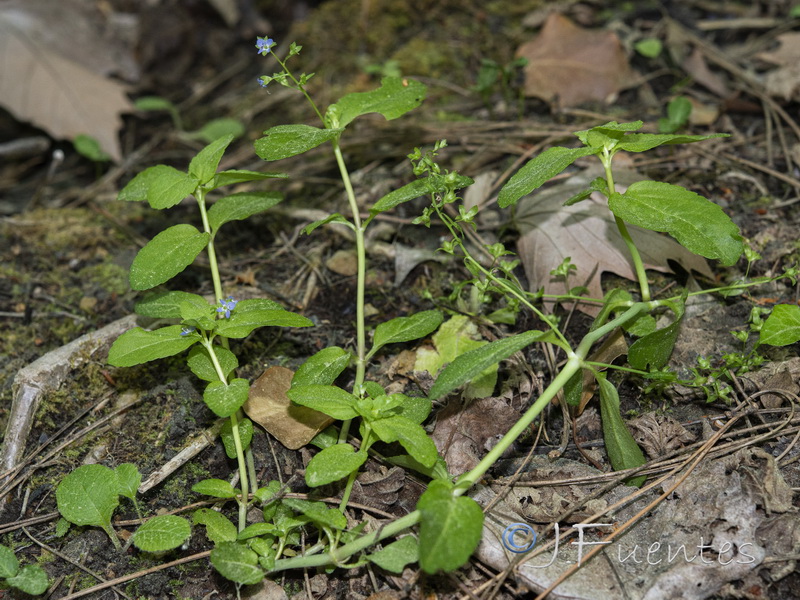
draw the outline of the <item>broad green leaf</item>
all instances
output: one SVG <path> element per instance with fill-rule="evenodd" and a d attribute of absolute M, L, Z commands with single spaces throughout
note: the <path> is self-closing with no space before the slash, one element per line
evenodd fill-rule
<path fill-rule="evenodd" d="M 634 44 L 634 49 L 640 54 L 648 58 L 655 58 L 660 55 L 663 47 L 661 40 L 653 37 L 647 37 L 649 38 L 644 38 L 638 41 Z"/>
<path fill-rule="evenodd" d="M 209 225 L 214 233 L 225 223 L 236 220 L 244 220 L 251 216 L 264 211 L 278 204 L 283 198 L 282 193 L 268 191 L 266 192 L 241 192 L 224 197 L 215 203 L 208 211 Z"/>
<path fill-rule="evenodd" d="M 428 194 L 434 194 L 442 192 L 446 190 L 447 184 L 443 175 L 431 175 L 431 176 L 413 181 L 387 194 L 381 198 L 374 204 L 370 210 L 372 214 L 384 212 L 389 210 L 401 204 Z M 465 176 L 457 175 L 456 180 L 457 184 L 457 188 L 463 188 L 473 184 L 474 180 Z"/>
<path fill-rule="evenodd" d="M 265 132 L 265 137 L 256 140 L 255 145 L 256 152 L 260 158 L 270 161 L 278 160 L 301 154 L 339 136 L 344 129 L 321 129 L 305 125 L 298 124 L 294 125 L 284 125 L 271 128 Z"/>
<path fill-rule="evenodd" d="M 603 177 L 598 177 L 593 180 L 588 188 L 574 195 L 564 202 L 562 206 L 571 206 L 588 198 L 592 193 L 597 192 L 601 193 L 607 197 L 608 195 L 608 189 L 607 182 Z"/>
<path fill-rule="evenodd" d="M 181 325 L 175 325 L 149 331 L 137 327 L 124 333 L 114 341 L 109 351 L 108 363 L 116 367 L 128 367 L 178 354 L 200 340 L 200 336 L 196 332 L 185 336 L 181 335 L 182 329 Z"/>
<path fill-rule="evenodd" d="M 399 442 L 412 457 L 426 467 L 432 467 L 435 463 L 438 455 L 436 447 L 432 440 L 421 426 L 402 416 L 395 416 L 371 421 L 370 425 L 377 436 L 386 443 Z"/>
<path fill-rule="evenodd" d="M 266 535 L 272 535 L 276 533 L 276 528 L 272 523 L 260 522 L 249 525 L 235 536 L 237 540 L 245 540 Z M 260 548 L 257 549 L 257 546 L 251 545 L 252 550 L 253 549 L 261 555 Z"/>
<path fill-rule="evenodd" d="M 268 172 L 258 172 L 246 170 L 234 170 L 219 171 L 214 177 L 210 186 L 205 186 L 214 189 L 225 186 L 240 183 L 275 178 L 287 178 L 288 174 L 284 173 Z"/>
<path fill-rule="evenodd" d="M 419 542 L 412 535 L 407 535 L 377 551 L 371 554 L 366 558 L 383 569 L 395 573 L 400 574 L 406 566 L 419 560 Z"/>
<path fill-rule="evenodd" d="M 230 520 L 219 512 L 206 508 L 200 508 L 193 513 L 193 523 L 205 525 L 206 530 L 206 534 L 209 540 L 216 545 L 225 542 L 231 542 L 236 541 L 238 533 L 237 528 Z"/>
<path fill-rule="evenodd" d="M 217 381 L 209 383 L 204 392 L 203 399 L 207 406 L 219 417 L 228 417 L 233 414 L 247 401 L 249 392 L 249 383 L 246 379 L 237 378 L 228 383 Z"/>
<path fill-rule="evenodd" d="M 58 510 L 65 519 L 76 525 L 82 526 L 91 525 L 103 528 L 109 536 L 116 547 L 119 547 L 119 542 L 110 524 L 112 515 L 119 503 L 119 484 L 115 472 L 110 468 L 97 464 L 80 466 L 65 477 L 59 485 L 56 491 L 56 495 Z"/>
<path fill-rule="evenodd" d="M 338 387 L 327 385 L 310 384 L 294 386 L 287 391 L 287 395 L 294 403 L 312 408 L 339 420 L 346 420 L 354 418 L 359 415 L 355 409 L 356 399 L 353 395 Z"/>
<path fill-rule="evenodd" d="M 255 329 L 266 326 L 287 327 L 308 327 L 314 325 L 309 319 L 295 313 L 281 309 L 282 310 L 268 310 L 234 313 L 230 319 L 220 321 L 215 331 L 220 335 L 230 338 L 243 338 L 250 334 Z"/>
<path fill-rule="evenodd" d="M 177 204 L 195 191 L 198 185 L 198 180 L 186 173 L 165 165 L 157 165 L 144 170 L 133 178 L 119 193 L 118 199 L 125 201 L 147 201 L 153 209 L 167 209 Z"/>
<path fill-rule="evenodd" d="M 207 245 L 210 238 L 208 233 L 198 231 L 194 226 L 186 224 L 179 224 L 171 227 L 158 234 L 139 251 L 131 266 L 130 273 L 130 282 L 132 289 L 137 290 L 149 289 L 167 281 L 187 268 Z"/>
<path fill-rule="evenodd" d="M 33 595 L 42 595 L 48 588 L 48 579 L 47 574 L 42 568 L 37 565 L 27 565 L 22 567 L 16 576 L 6 579 L 7 584 L 20 590 L 26 594 Z"/>
<path fill-rule="evenodd" d="M 347 527 L 347 519 L 340 511 L 335 508 L 328 508 L 325 503 L 317 501 L 311 501 L 293 498 L 287 498 L 283 500 L 284 505 L 301 514 L 313 522 L 321 527 L 342 530 Z"/>
<path fill-rule="evenodd" d="M 627 132 L 635 131 L 642 128 L 643 122 L 639 120 L 634 122 L 620 123 L 613 121 L 585 130 L 574 132 L 574 135 L 583 143 L 588 146 L 593 147 L 595 151 L 601 148 L 604 144 L 603 140 L 608 141 L 615 142 L 623 138 Z"/>
<path fill-rule="evenodd" d="M 514 353 L 546 336 L 547 332 L 533 330 L 493 342 L 459 356 L 440 373 L 430 390 L 428 396 L 431 401 L 438 400 L 470 380 L 474 374 L 482 372 L 489 366 L 500 362 Z"/>
<path fill-rule="evenodd" d="M 214 327 L 215 307 L 204 298 L 197 295 L 191 295 L 180 302 L 179 308 L 180 318 L 186 322 L 199 322 L 204 324 L 205 328 L 209 328 Z"/>
<path fill-rule="evenodd" d="M 222 440 L 227 456 L 232 459 L 237 458 L 237 454 L 232 429 L 231 421 L 227 420 L 223 425 L 220 431 L 220 436 Z M 242 450 L 246 451 L 249 447 L 253 437 L 254 431 L 254 427 L 252 421 L 246 418 L 242 418 L 238 423 L 239 435 Z"/>
<path fill-rule="evenodd" d="M 372 348 L 366 358 L 370 357 L 386 344 L 415 340 L 423 337 L 431 333 L 442 323 L 443 317 L 442 312 L 435 310 L 430 310 L 417 313 L 407 317 L 398 317 L 377 326 L 375 331 Z"/>
<path fill-rule="evenodd" d="M 142 477 L 137 467 L 131 463 L 122 463 L 114 469 L 118 482 L 118 494 L 130 499 L 135 499 Z"/>
<path fill-rule="evenodd" d="M 466 563 L 477 546 L 482 534 L 483 512 L 480 506 L 469 497 L 453 495 L 453 486 L 449 481 L 433 480 L 418 501 L 417 509 L 421 512 L 419 542 L 419 564 L 426 573 L 433 574 L 440 570 L 447 572 L 455 570 Z"/>
<path fill-rule="evenodd" d="M 133 544 L 142 551 L 156 553 L 169 551 L 180 546 L 191 536 L 191 525 L 187 519 L 174 515 L 161 515 L 152 518 L 139 527 L 133 536 Z"/>
<path fill-rule="evenodd" d="M 601 417 L 605 444 L 610 463 L 615 470 L 621 470 L 638 467 L 646 463 L 645 457 L 621 417 L 619 397 L 616 388 L 606 378 L 605 373 L 596 373 L 596 379 L 599 385 L 601 410 Z M 641 476 L 627 480 L 628 485 L 641 486 L 647 477 Z"/>
<path fill-rule="evenodd" d="M 487 344 L 488 341 L 481 339 L 477 326 L 470 318 L 464 315 L 454 315 L 442 324 L 432 338 L 435 349 L 424 347 L 418 349 L 414 367 L 414 371 L 426 371 L 435 379 L 444 366 L 452 362 L 459 356 Z M 462 394 L 465 399 L 482 398 L 491 395 L 495 388 L 497 381 L 498 364 L 493 364 L 480 372 L 473 373 Z"/>
<path fill-rule="evenodd" d="M 141 316 L 156 318 L 181 318 L 180 307 L 183 302 L 193 302 L 197 303 L 204 302 L 208 304 L 202 296 L 181 291 L 170 291 L 166 292 L 161 292 L 151 293 L 142 300 L 136 303 L 134 311 Z"/>
<path fill-rule="evenodd" d="M 164 98 L 157 96 L 144 96 L 146 97 L 141 97 L 134 100 L 134 104 L 137 110 L 148 111 L 168 110 L 169 111 L 176 110 L 176 106 L 170 101 Z"/>
<path fill-rule="evenodd" d="M 234 118 L 218 118 L 210 121 L 205 124 L 197 131 L 184 133 L 183 135 L 192 139 L 198 139 L 210 143 L 224 136 L 230 135 L 236 138 L 241 137 L 245 132 L 245 128 L 242 122 Z"/>
<path fill-rule="evenodd" d="M 628 350 L 628 361 L 634 368 L 642 370 L 663 368 L 667 364 L 675 345 L 684 313 L 684 305 L 682 301 L 676 303 L 670 303 L 670 307 L 675 315 L 673 322 L 665 327 L 643 336 L 634 342 Z"/>
<path fill-rule="evenodd" d="M 88 159 L 95 162 L 105 162 L 111 159 L 109 155 L 102 148 L 98 140 L 90 136 L 83 134 L 78 134 L 73 140 L 73 146 L 78 153 Z"/>
<path fill-rule="evenodd" d="M 639 133 L 635 133 L 626 136 L 620 140 L 616 147 L 618 149 L 630 152 L 643 152 L 662 145 L 680 144 L 696 142 L 714 138 L 729 137 L 729 134 L 720 133 L 704 135 L 653 134 Z"/>
<path fill-rule="evenodd" d="M 63 537 L 69 530 L 71 526 L 70 522 L 61 517 L 56 521 L 55 536 L 59 538 Z"/>
<path fill-rule="evenodd" d="M 187 359 L 187 364 L 193 373 L 199 378 L 207 382 L 222 381 L 216 370 L 206 347 L 199 345 L 192 348 L 189 353 Z M 217 359 L 222 369 L 225 380 L 234 369 L 238 367 L 238 359 L 231 351 L 219 345 L 214 345 L 213 349 Z"/>
<path fill-rule="evenodd" d="M 416 471 L 424 475 L 429 478 L 434 479 L 450 480 L 452 476 L 448 473 L 446 463 L 443 458 L 438 457 L 433 467 L 426 467 L 417 461 L 412 457 L 408 455 L 400 455 L 388 458 L 389 462 L 398 466 Z"/>
<path fill-rule="evenodd" d="M 773 309 L 769 316 L 762 326 L 758 343 L 760 345 L 785 346 L 800 341 L 800 305 L 777 304 Z"/>
<path fill-rule="evenodd" d="M 428 398 L 424 397 L 411 397 L 400 394 L 394 394 L 391 396 L 402 396 L 403 401 L 397 413 L 414 423 L 420 424 L 425 421 L 431 412 L 432 404 Z"/>
<path fill-rule="evenodd" d="M 729 266 L 737 261 L 743 250 L 742 239 L 738 228 L 719 206 L 697 194 L 681 187 L 662 182 L 640 181 L 631 185 L 624 194 L 612 193 L 609 199 L 609 209 L 618 217 L 627 222 L 650 230 L 668 233 L 687 249 L 706 258 L 719 259 L 723 265 Z"/>
<path fill-rule="evenodd" d="M 306 467 L 305 480 L 310 487 L 316 487 L 337 481 L 349 475 L 360 468 L 366 461 L 368 457 L 367 452 L 356 452 L 350 444 L 340 443 L 322 450 L 313 457 Z"/>
<path fill-rule="evenodd" d="M 514 204 L 522 197 L 530 193 L 563 171 L 578 159 L 595 153 L 594 149 L 584 147 L 576 148 L 552 147 L 537 156 L 524 165 L 501 189 L 498 196 L 498 203 L 501 208 Z"/>
<path fill-rule="evenodd" d="M 258 565 L 258 555 L 241 542 L 224 542 L 219 544 L 211 551 L 210 560 L 215 569 L 225 578 L 240 584 L 247 585 L 257 584 L 263 579 L 265 574 Z"/>
<path fill-rule="evenodd" d="M 355 226 L 340 213 L 334 213 L 326 217 L 313 222 L 303 228 L 303 233 L 307 235 L 311 234 L 315 230 L 320 227 L 330 223 L 337 223 L 346 225 L 352 229 Z"/>
<path fill-rule="evenodd" d="M 348 365 L 351 359 L 351 353 L 339 347 L 333 346 L 322 349 L 307 359 L 296 371 L 292 380 L 292 386 L 316 384 L 323 385 L 331 385 Z"/>
<path fill-rule="evenodd" d="M 0 545 L 0 578 L 10 578 L 17 574 L 19 570 L 19 562 L 14 553 L 11 549 L 3 545 Z"/>
<path fill-rule="evenodd" d="M 213 141 L 204 148 L 191 160 L 188 171 L 190 176 L 198 180 L 200 185 L 204 185 L 212 179 L 216 173 L 220 161 L 225 151 L 234 138 L 233 134 L 228 134 L 219 137 Z"/>
<path fill-rule="evenodd" d="M 235 490 L 229 482 L 215 478 L 209 478 L 198 482 L 193 485 L 191 490 L 197 493 L 220 498 L 234 498 L 239 490 Z"/>
<path fill-rule="evenodd" d="M 426 94 L 426 86 L 414 80 L 395 77 L 384 77 L 381 82 L 381 87 L 373 91 L 352 93 L 345 96 L 336 103 L 330 106 L 326 112 L 325 119 L 332 127 L 344 128 L 357 117 L 369 113 L 378 113 L 384 116 L 388 121 L 399 117 L 420 105 Z"/>

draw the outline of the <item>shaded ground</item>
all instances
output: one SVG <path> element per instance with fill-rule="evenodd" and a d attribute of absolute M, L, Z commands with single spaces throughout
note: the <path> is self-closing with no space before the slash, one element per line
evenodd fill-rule
<path fill-rule="evenodd" d="M 423 108 L 393 123 L 367 119 L 355 126 L 342 144 L 364 205 L 412 179 L 406 155 L 413 147 L 448 138 L 442 164 L 474 178 L 491 171 L 493 181 L 535 146 L 569 143 L 569 132 L 611 120 L 655 122 L 676 90 L 721 111 L 711 126 L 689 126 L 689 132 L 730 131 L 734 137 L 712 151 L 663 149 L 633 164 L 646 176 L 683 185 L 720 203 L 763 257 L 750 268 L 750 276 L 775 275 L 798 260 L 798 193 L 796 100 L 765 99 L 712 61 L 712 69 L 741 91 L 722 99 L 690 79 L 675 60 L 654 64 L 631 52 L 633 66 L 650 75 L 647 83 L 622 90 L 616 103 L 563 107 L 534 98 L 523 99 L 522 119 L 518 110 L 520 73 L 513 74 L 508 94 L 498 86 L 475 92 L 482 57 L 508 65 L 519 45 L 534 35 L 522 22 L 541 24 L 534 7 L 518 8 L 516 3 L 333 2 L 307 7 L 308 17 L 296 21 L 289 7 L 263 3 L 250 7 L 271 19 L 274 39 L 304 43 L 302 70 L 318 73 L 311 90 L 322 107 L 344 92 L 374 88 L 381 68 L 419 76 L 431 89 Z M 139 170 L 162 161 L 183 169 L 202 144 L 177 137 L 166 116 L 128 116 L 121 140 L 129 160 L 101 172 L 65 144 L 66 159 L 53 173 L 46 153 L 6 163 L 1 173 L 4 214 L 0 226 L 0 427 L 8 420 L 15 373 L 48 352 L 131 313 L 137 294 L 128 289 L 127 269 L 141 244 L 171 223 L 195 219 L 192 205 L 165 213 L 115 201 L 117 191 Z M 98 582 L 75 566 L 77 562 L 109 580 L 210 548 L 203 534 L 193 535 L 190 546 L 160 559 L 116 553 L 101 531 L 74 528 L 63 539 L 54 537 L 55 486 L 64 475 L 84 462 L 135 463 L 146 476 L 175 456 L 195 433 L 214 425 L 198 385 L 179 358 L 130 369 L 110 369 L 101 351 L 84 362 L 38 408 L 25 456 L 44 443 L 59 444 L 86 426 L 130 404 L 129 408 L 45 461 L 39 452 L 13 490 L 5 490 L 0 542 L 14 547 L 23 561 L 44 564 L 59 599 Z M 288 200 L 268 214 L 230 225 L 218 245 L 225 288 L 239 297 L 269 297 L 310 317 L 318 327 L 301 331 L 260 331 L 239 345 L 239 376 L 254 380 L 271 364 L 294 368 L 323 346 L 353 346 L 354 278 L 328 260 L 352 243 L 331 228 L 300 236 L 299 229 L 325 211 L 344 209 L 334 160 L 322 149 L 279 164 L 293 178 L 269 185 L 284 192 Z M 191 129 L 220 115 L 241 117 L 248 131 L 227 155 L 223 167 L 262 170 L 265 165 L 252 153 L 252 141 L 271 125 L 313 121 L 309 110 L 284 88 L 263 90 L 251 82 L 276 67 L 253 55 L 253 25 L 226 29 L 210 6 L 165 5 L 141 15 L 151 27 L 139 47 L 144 76 L 136 94 L 158 94 L 178 103 Z M 717 488 L 734 472 L 742 504 L 759 513 L 748 521 L 770 558 L 758 569 L 711 576 L 717 597 L 800 598 L 800 584 L 793 559 L 800 551 L 796 505 L 788 488 L 800 488 L 794 420 L 782 434 L 757 439 L 787 418 L 791 404 L 785 395 L 771 403 L 752 399 L 749 427 L 733 433 L 725 470 L 709 459 L 705 476 Z M 455 262 L 424 261 L 395 286 L 397 264 L 386 248 L 436 249 L 444 229 L 411 226 L 424 204 L 410 202 L 379 224 L 371 248 L 367 300 L 372 308 L 371 324 L 433 306 L 464 310 L 446 298 L 466 272 Z M 503 366 L 495 397 L 464 403 L 459 397 L 436 409 L 438 438 L 449 463 L 473 464 L 507 430 L 553 376 L 550 362 L 541 348 Z M 414 567 L 397 576 L 376 568 L 326 573 L 289 573 L 276 580 L 291 598 L 487 597 L 503 568 L 486 552 L 455 575 L 427 576 Z M 656 466 L 667 453 L 708 438 L 733 404 L 707 401 L 703 389 L 646 390 L 640 379 L 618 377 L 624 415 L 644 420 L 630 426 Z M 685 378 L 699 355 L 722 367 L 724 354 L 742 350 L 729 331 L 747 329 L 752 308 L 797 302 L 797 291 L 784 279 L 730 298 L 698 296 L 690 305 L 672 365 Z M 549 410 L 541 430 L 522 437 L 488 480 L 499 494 L 537 440 L 534 454 L 573 460 L 546 474 L 525 466 L 532 481 L 589 476 L 575 464 L 607 466 L 597 410 L 591 406 L 572 426 L 558 407 Z M 789 6 L 705 8 L 688 3 L 669 15 L 688 27 L 729 17 L 743 20 L 728 29 L 699 28 L 692 32 L 753 70 L 762 65 L 741 47 L 769 43 L 782 31 Z M 119 587 L 131 598 L 233 598 L 236 591 L 202 559 L 135 579 Z M 191 484 L 205 477 L 228 478 L 233 466 L 216 442 L 143 497 L 145 511 L 178 510 L 198 501 Z M 425 483 L 374 464 L 355 498 L 354 520 L 411 511 Z M 617 7 L 565 3 L 565 14 L 585 26 L 615 28 L 625 41 L 660 32 L 657 8 L 626 12 Z M 723 383 L 733 402 L 743 402 L 753 393 L 774 388 L 798 392 L 797 346 L 763 352 L 778 365 L 770 376 L 743 371 Z M 294 491 L 305 493 L 300 472 L 310 456 L 307 450 L 292 453 L 260 432 L 253 442 L 260 480 L 292 481 Z M 537 524 L 549 523 L 587 490 L 555 488 L 539 497 L 525 487 L 510 510 Z M 384 354 L 373 365 L 371 377 L 414 395 L 425 391 L 430 383 L 408 366 L 408 356 Z M 507 216 L 489 205 L 481 236 L 513 244 L 516 236 Z M 202 265 L 189 268 L 169 286 L 203 294 L 213 292 Z M 520 596 L 550 583 L 513 575 L 496 589 L 499 598 Z M 511 327 L 480 325 L 487 339 L 541 326 L 528 314 Z M 650 273 L 656 293 L 686 284 L 686 274 Z M 745 275 L 745 260 L 699 283 L 709 288 Z M 135 529 L 135 511 L 124 503 L 114 518 L 122 538 Z M 583 336 L 591 321 L 579 312 L 571 316 L 565 333 L 573 342 Z M 31 134 L 4 114 L 1 129 L 11 138 Z M 611 565 L 591 576 L 619 579 L 624 569 Z M 690 433 L 669 433 L 665 415 Z M 632 285 L 612 275 L 605 275 L 605 285 Z M 720 502 L 701 498 L 696 505 L 710 511 Z M 698 575 L 684 571 L 675 576 L 685 584 Z M 42 550 L 32 537 L 57 551 Z M 773 19 L 771 27 L 751 20 Z"/>

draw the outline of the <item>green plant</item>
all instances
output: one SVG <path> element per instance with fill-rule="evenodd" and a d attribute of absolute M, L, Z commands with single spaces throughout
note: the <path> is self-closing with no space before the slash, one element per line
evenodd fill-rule
<path fill-rule="evenodd" d="M 44 593 L 48 587 L 48 580 L 46 572 L 37 565 L 27 565 L 20 567 L 19 562 L 12 549 L 0 544 L 0 581 L 8 586 L 15 588 L 27 594 L 34 595 L 39 595 Z"/>
<path fill-rule="evenodd" d="M 166 111 L 170 116 L 174 126 L 181 137 L 187 140 L 197 140 L 210 143 L 224 136 L 231 135 L 235 138 L 241 137 L 245 133 L 245 128 L 241 121 L 231 118 L 223 118 L 213 119 L 195 131 L 186 131 L 178 109 L 170 100 L 157 96 L 145 96 L 134 100 L 135 109 L 145 112 L 155 112 Z"/>
<path fill-rule="evenodd" d="M 665 134 L 669 134 L 674 133 L 686 125 L 691 114 L 692 108 L 691 102 L 685 96 L 678 96 L 669 102 L 667 106 L 667 117 L 658 119 L 658 128 L 660 133 Z"/>

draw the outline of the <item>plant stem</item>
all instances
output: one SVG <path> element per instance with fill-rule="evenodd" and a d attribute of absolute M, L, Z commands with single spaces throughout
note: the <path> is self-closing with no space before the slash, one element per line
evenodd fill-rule
<path fill-rule="evenodd" d="M 209 259 L 210 269 L 215 293 L 216 303 L 222 300 L 222 291 L 220 275 L 214 245 L 214 241 L 207 214 L 205 199 L 205 192 L 199 188 L 195 193 L 201 215 L 204 231 L 211 236 L 207 245 L 207 252 Z"/>
<path fill-rule="evenodd" d="M 647 302 L 650 300 L 650 292 L 646 274 L 640 254 L 630 234 L 624 221 L 620 218 L 614 215 L 616 225 L 623 240 L 627 247 L 632 259 L 639 284 L 642 301 Z M 604 149 L 603 155 L 599 156 L 604 168 L 609 195 L 616 192 L 613 174 L 611 168 L 612 155 L 608 149 Z"/>
<path fill-rule="evenodd" d="M 247 467 L 245 461 L 241 440 L 239 433 L 239 424 L 236 412 L 235 413 L 230 416 L 232 428 L 232 434 L 237 456 L 238 467 L 240 475 L 240 483 L 242 495 L 239 505 L 239 521 L 238 530 L 241 532 L 246 526 L 246 522 L 249 491 Z"/>

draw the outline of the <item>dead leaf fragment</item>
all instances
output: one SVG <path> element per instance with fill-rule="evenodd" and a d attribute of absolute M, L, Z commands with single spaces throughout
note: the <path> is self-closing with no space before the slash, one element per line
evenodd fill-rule
<path fill-rule="evenodd" d="M 20 120 L 29 121 L 47 131 L 55 138 L 74 139 L 77 135 L 85 134 L 95 138 L 103 149 L 116 161 L 122 160 L 117 133 L 122 124 L 120 113 L 133 111 L 133 107 L 125 93 L 125 87 L 88 69 L 81 64 L 54 52 L 35 35 L 33 16 L 15 5 L 9 5 L 0 10 L 0 103 Z"/>
<path fill-rule="evenodd" d="M 633 437 L 651 459 L 656 459 L 691 442 L 695 441 L 695 435 L 688 431 L 674 418 L 667 416 L 660 416 L 650 412 L 639 417 L 628 421 L 627 424 L 632 431 Z"/>
<path fill-rule="evenodd" d="M 525 80 L 524 90 L 526 95 L 540 98 L 546 101 L 557 99 L 562 106 L 573 106 L 590 101 L 609 102 L 632 81 L 631 73 L 625 53 L 618 37 L 611 31 L 592 30 L 581 28 L 562 15 L 554 13 L 549 16 L 540 33 L 535 39 L 522 45 L 517 51 L 516 56 L 526 58 L 529 64 L 524 68 Z"/>
<path fill-rule="evenodd" d="M 776 38 L 780 45 L 775 51 L 758 53 L 756 57 L 779 67 L 771 71 L 765 77 L 765 88 L 770 95 L 781 97 L 787 101 L 800 98 L 800 33 L 784 33 Z"/>
<path fill-rule="evenodd" d="M 306 407 L 292 404 L 286 393 L 289 390 L 294 373 L 289 368 L 274 366 L 267 369 L 251 386 L 249 397 L 243 408 L 249 418 L 263 427 L 286 447 L 294 451 L 308 444 L 315 435 L 332 423 L 333 419 L 322 413 Z"/>

